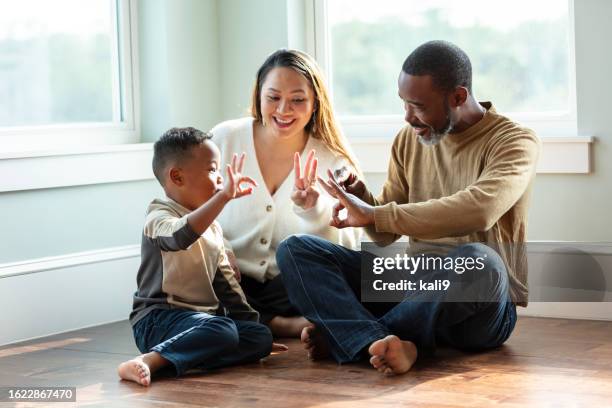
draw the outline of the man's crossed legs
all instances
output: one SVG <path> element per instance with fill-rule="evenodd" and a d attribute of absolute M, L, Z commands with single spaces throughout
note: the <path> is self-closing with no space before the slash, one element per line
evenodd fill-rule
<path fill-rule="evenodd" d="M 478 271 L 479 301 L 447 301 L 443 299 L 460 299 L 462 294 L 453 292 L 461 289 L 461 285 L 451 286 L 442 298 L 434 299 L 417 290 L 398 303 L 362 303 L 358 297 L 360 292 L 362 256 L 373 257 L 371 253 L 351 250 L 311 235 L 294 235 L 282 242 L 277 249 L 277 260 L 291 303 L 315 326 L 304 329 L 301 337 L 312 357 L 322 357 L 327 351 L 339 364 L 357 361 L 368 357 L 375 368 L 387 374 L 400 374 L 408 371 L 416 359 L 418 352 L 433 352 L 437 344 L 443 343 L 463 350 L 482 350 L 499 346 L 510 336 L 516 321 L 516 309 L 509 296 L 509 283 L 504 263 L 496 252 L 483 244 L 466 244 L 453 249 L 446 257 L 481 257 L 485 259 L 484 268 Z M 432 281 L 448 278 L 448 270 L 421 272 L 421 278 Z"/>

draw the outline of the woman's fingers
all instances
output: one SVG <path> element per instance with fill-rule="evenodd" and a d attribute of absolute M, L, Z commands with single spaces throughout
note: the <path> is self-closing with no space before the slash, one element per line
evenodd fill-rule
<path fill-rule="evenodd" d="M 319 159 L 315 158 L 312 163 L 312 168 L 310 176 L 310 185 L 314 185 L 317 179 L 318 175 L 317 174 L 318 160 Z"/>
<path fill-rule="evenodd" d="M 232 170 L 235 172 L 237 168 L 236 166 L 237 160 L 237 155 L 235 152 L 232 156 L 231 165 Z"/>
<path fill-rule="evenodd" d="M 299 189 L 303 188 L 301 177 L 301 167 L 299 151 L 294 154 L 294 173 L 295 187 Z"/>
<path fill-rule="evenodd" d="M 315 151 L 313 148 L 308 154 L 306 160 L 303 177 L 306 188 L 309 185 L 305 183 L 310 183 L 311 179 L 311 172 L 312 168 L 311 168 L 314 157 Z"/>

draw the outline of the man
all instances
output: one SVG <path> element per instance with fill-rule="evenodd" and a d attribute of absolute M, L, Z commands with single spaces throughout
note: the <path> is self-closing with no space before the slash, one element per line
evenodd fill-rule
<path fill-rule="evenodd" d="M 516 304 L 525 305 L 527 298 L 526 257 L 521 245 L 526 239 L 527 208 L 539 150 L 539 141 L 533 132 L 498 114 L 490 102 L 479 103 L 473 96 L 471 64 L 467 55 L 454 44 L 433 40 L 420 46 L 405 59 L 398 81 L 399 96 L 403 100 L 407 125 L 397 135 L 393 144 L 387 179 L 380 196 L 376 199 L 354 174 L 341 187 L 328 172 L 329 181 L 319 179 L 320 185 L 338 200 L 330 224 L 339 227 L 365 227 L 370 237 L 378 243 L 389 244 L 404 235 L 410 237 L 411 243 L 422 242 L 454 244 L 455 248 L 445 254 L 450 260 L 483 258 L 483 269 L 466 275 L 479 282 L 477 299 L 462 299 L 462 285 L 453 285 L 433 298 L 423 296 L 422 292 L 406 293 L 404 300 L 394 304 L 362 303 L 358 297 L 362 258 L 372 256 L 365 252 L 355 252 L 312 236 L 293 236 L 284 241 L 277 250 L 277 258 L 291 301 L 314 326 L 303 329 L 302 340 L 313 358 L 329 354 L 340 363 L 356 361 L 368 356 L 373 367 L 387 374 L 400 374 L 408 371 L 421 351 L 431 352 L 440 343 L 463 349 L 479 350 L 499 346 L 511 335 L 516 319 Z M 442 269 L 422 272 L 423 278 L 433 282 L 449 272 Z M 338 218 L 341 209 L 347 209 L 346 219 Z"/>

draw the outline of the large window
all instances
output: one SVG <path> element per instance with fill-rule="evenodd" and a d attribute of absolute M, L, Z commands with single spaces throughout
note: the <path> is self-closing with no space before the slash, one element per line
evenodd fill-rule
<path fill-rule="evenodd" d="M 401 104 L 397 94 L 396 82 L 403 61 L 410 51 L 423 42 L 434 39 L 450 40 L 466 51 L 472 60 L 474 77 L 474 91 L 477 99 L 493 101 L 499 111 L 524 119 L 535 120 L 568 120 L 575 116 L 571 2 L 567 0 L 524 0 L 504 1 L 470 0 L 466 2 L 451 0 L 420 1 L 416 0 L 379 0 L 374 3 L 370 0 L 321 0 L 318 5 L 324 8 L 325 32 L 317 38 L 320 50 L 321 40 L 328 59 L 325 64 L 331 84 L 336 111 L 344 118 L 360 118 L 387 115 L 403 115 Z"/>
<path fill-rule="evenodd" d="M 131 80 L 130 4 L 129 0 L 18 0 L 0 0 L 3 4 L 0 16 L 0 134 L 4 145 L 30 146 L 28 142 L 35 134 L 34 142 L 46 147 L 62 133 L 79 132 L 78 137 L 81 141 L 114 133 L 134 134 L 134 115 Z M 108 141 L 130 141 L 132 137 L 109 137 Z"/>

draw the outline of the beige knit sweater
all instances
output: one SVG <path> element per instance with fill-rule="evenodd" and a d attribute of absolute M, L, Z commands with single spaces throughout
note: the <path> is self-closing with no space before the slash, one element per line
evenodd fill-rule
<path fill-rule="evenodd" d="M 511 286 L 511 297 L 518 305 L 527 305 L 527 262 L 524 244 L 526 239 L 528 204 L 541 143 L 534 132 L 497 113 L 491 103 L 485 102 L 481 105 L 488 110 L 482 119 L 465 131 L 447 135 L 438 145 L 426 146 L 419 143 L 413 129 L 408 125 L 399 132 L 393 144 L 387 179 L 378 199 L 368 192 L 364 199 L 375 206 L 375 226 L 366 231 L 374 241 L 389 243 L 406 234 L 413 241 L 452 243 L 480 242 L 498 247 L 508 270 Z"/>

